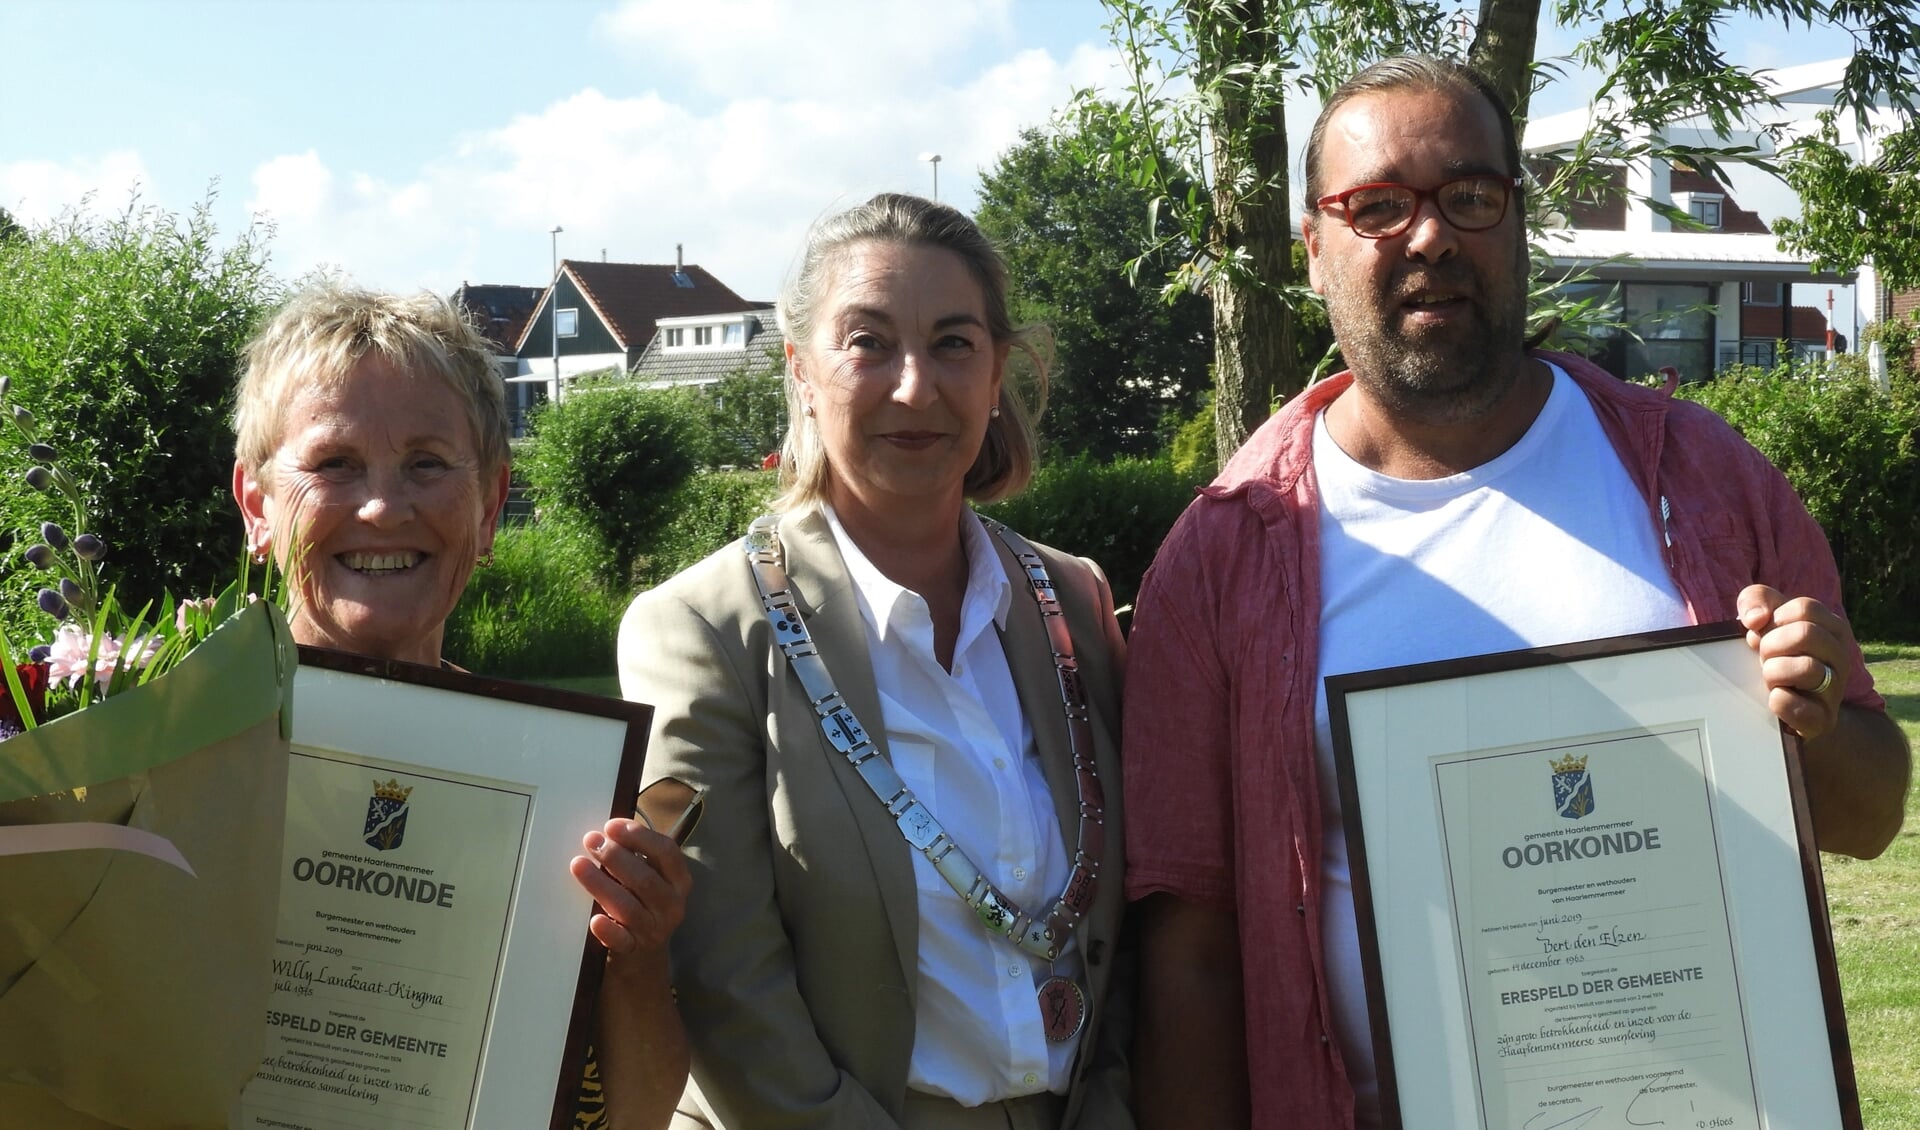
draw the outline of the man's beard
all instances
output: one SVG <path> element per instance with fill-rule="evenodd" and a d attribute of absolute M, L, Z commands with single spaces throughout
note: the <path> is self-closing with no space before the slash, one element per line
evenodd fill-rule
<path fill-rule="evenodd" d="M 1503 399 L 1525 369 L 1526 260 L 1522 257 L 1509 279 L 1489 280 L 1456 258 L 1432 266 L 1412 265 L 1374 294 L 1368 281 L 1349 278 L 1337 269 L 1329 274 L 1326 298 L 1329 320 L 1344 359 L 1363 388 L 1399 418 L 1431 424 L 1461 423 L 1483 418 Z M 1406 297 L 1423 288 L 1459 294 L 1469 307 L 1465 322 L 1438 326 L 1403 326 Z"/>

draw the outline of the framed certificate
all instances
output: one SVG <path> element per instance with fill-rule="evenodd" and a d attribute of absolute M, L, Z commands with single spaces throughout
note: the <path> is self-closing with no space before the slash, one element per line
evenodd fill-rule
<path fill-rule="evenodd" d="M 604 955 L 586 929 L 593 904 L 566 870 L 585 833 L 614 815 L 632 814 L 651 710 L 643 705 L 304 647 L 294 686 L 291 758 L 267 1052 L 243 1098 L 240 1126 L 343 1130 L 395 1127 L 471 1130 L 570 1126 Z"/>
<path fill-rule="evenodd" d="M 1583 1130 L 1619 1126 L 1736 1130 L 1861 1126 L 1817 853 L 1812 841 L 1796 748 L 1768 709 L 1758 660 L 1734 623 L 1332 677 L 1327 687 L 1384 1123 L 1387 1127 L 1505 1130 Z"/>

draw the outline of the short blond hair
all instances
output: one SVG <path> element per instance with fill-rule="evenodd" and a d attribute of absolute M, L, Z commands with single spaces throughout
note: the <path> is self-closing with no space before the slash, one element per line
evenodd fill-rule
<path fill-rule="evenodd" d="M 1010 347 L 998 402 L 999 414 L 989 420 L 981 450 L 963 480 L 967 499 L 986 504 L 1015 494 L 1030 482 L 1037 456 L 1036 423 L 1045 406 L 1052 338 L 1044 326 L 1013 326 L 1009 304 L 1007 267 L 998 251 L 970 218 L 950 206 L 911 195 L 888 193 L 818 221 L 810 231 L 799 263 L 783 291 L 777 309 L 781 331 L 795 351 L 805 350 L 820 303 L 846 251 L 866 243 L 938 248 L 956 253 L 980 288 L 989 332 L 995 347 Z M 807 415 L 790 364 L 784 381 L 789 421 L 780 459 L 781 493 L 772 504 L 777 511 L 800 509 L 826 499 L 829 461 L 815 421 Z"/>
<path fill-rule="evenodd" d="M 407 295 L 372 290 L 329 279 L 307 287 L 290 300 L 245 347 L 233 418 L 237 460 L 262 482 L 281 441 L 287 409 L 298 390 L 309 385 L 331 386 L 345 379 L 368 354 L 375 354 L 399 371 L 437 375 L 459 394 L 472 425 L 483 483 L 507 462 L 509 427 L 502 384 L 487 341 L 449 300 L 425 291 Z"/>

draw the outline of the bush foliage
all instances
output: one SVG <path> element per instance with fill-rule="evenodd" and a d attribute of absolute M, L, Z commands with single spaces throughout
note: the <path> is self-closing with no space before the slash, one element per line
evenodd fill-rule
<path fill-rule="evenodd" d="M 624 382 L 579 386 L 562 401 L 543 406 L 532 418 L 529 443 L 517 460 L 540 514 L 592 535 L 592 571 L 613 589 L 626 589 L 650 535 L 671 516 L 670 498 L 701 467 L 712 448 L 708 402 L 697 389 L 649 390 Z"/>
<path fill-rule="evenodd" d="M 511 678 L 552 678 L 605 674 L 614 670 L 616 634 L 628 594 L 605 587 L 590 568 L 600 548 L 594 534 L 555 520 L 503 527 L 496 538 L 491 566 L 475 571 L 461 600 L 448 620 L 443 650 L 448 659 L 480 674 Z"/>
<path fill-rule="evenodd" d="M 769 510 L 769 504 L 778 492 L 778 475 L 768 471 L 732 471 L 696 475 L 676 490 L 667 507 L 669 517 L 647 541 L 644 562 L 639 569 L 639 577 L 648 585 L 660 583 L 746 533 L 749 523 Z"/>
<path fill-rule="evenodd" d="M 0 239 L 0 373 L 13 377 L 12 402 L 32 408 L 44 437 L 81 485 L 100 535 L 109 544 L 108 573 L 123 605 L 135 608 L 166 590 L 183 597 L 212 593 L 229 581 L 243 547 L 240 522 L 230 493 L 233 439 L 228 422 L 240 346 L 282 291 L 267 271 L 264 238 L 252 228 L 222 246 L 204 202 L 184 218 L 134 202 L 110 220 L 75 211 L 47 225 Z M 0 524 L 11 537 L 67 511 L 21 483 L 27 455 L 0 446 Z M 0 587 L 0 618 L 16 642 L 44 638 L 53 625 L 32 606 L 35 586 L 22 582 Z"/>
<path fill-rule="evenodd" d="M 1154 459 L 1121 458 L 1107 464 L 1082 456 L 1042 466 L 1026 492 L 982 510 L 1028 538 L 1097 562 L 1109 578 L 1117 607 L 1132 604 L 1144 574 L 1164 537 L 1203 481 L 1178 472 L 1165 456 Z"/>
<path fill-rule="evenodd" d="M 1176 471 L 1169 459 L 1120 459 L 1107 464 L 1083 455 L 1042 467 L 1027 490 L 1013 498 L 981 509 L 1029 538 L 1096 561 L 1109 576 L 1118 605 L 1130 604 L 1159 544 L 1191 498 L 1199 480 Z M 697 474 L 674 493 L 665 509 L 669 513 L 656 533 L 642 539 L 645 554 L 636 572 L 643 584 L 657 584 L 743 535 L 751 521 L 765 511 L 778 489 L 776 476 L 763 471 Z"/>
<path fill-rule="evenodd" d="M 1896 380 L 1889 394 L 1876 389 L 1852 359 L 1828 369 L 1800 364 L 1793 372 L 1736 367 L 1705 383 L 1683 386 L 1682 393 L 1721 414 L 1783 472 L 1827 534 L 1840 568 L 1844 603 L 1858 635 L 1920 641 L 1920 391 L 1911 380 Z"/>

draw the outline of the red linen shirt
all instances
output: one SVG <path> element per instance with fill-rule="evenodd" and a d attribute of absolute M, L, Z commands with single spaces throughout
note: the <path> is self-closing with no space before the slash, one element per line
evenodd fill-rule
<path fill-rule="evenodd" d="M 1243 965 L 1248 1068 L 1255 1130 L 1351 1127 L 1354 1104 L 1331 1029 L 1319 923 L 1321 818 L 1313 733 L 1319 602 L 1319 494 L 1311 463 L 1313 420 L 1352 383 L 1345 373 L 1305 390 L 1258 430 L 1175 524 L 1144 581 L 1130 635 L 1122 749 L 1128 815 L 1126 892 L 1134 900 L 1159 892 L 1237 912 Z M 1825 537 L 1780 473 L 1716 414 L 1664 391 L 1627 384 L 1577 356 L 1542 353 L 1569 373 L 1587 396 L 1647 506 L 1670 570 L 1696 624 L 1734 618 L 1740 589 L 1757 582 L 1840 609 L 1838 576 Z M 1848 704 L 1885 709 L 1858 654 L 1848 675 Z"/>

